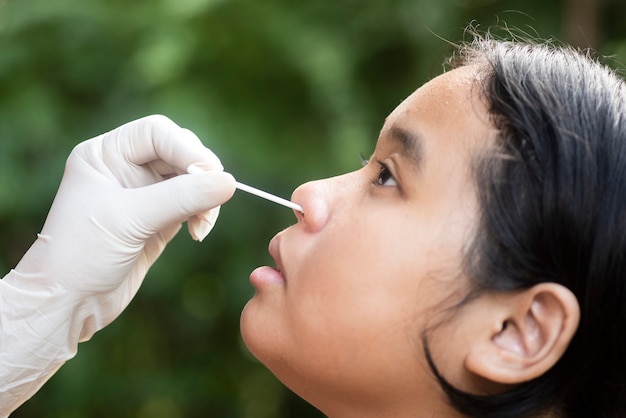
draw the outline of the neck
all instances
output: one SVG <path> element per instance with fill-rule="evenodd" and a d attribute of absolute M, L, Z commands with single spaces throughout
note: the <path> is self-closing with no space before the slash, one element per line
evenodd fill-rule
<path fill-rule="evenodd" d="M 361 400 L 355 402 L 337 401 L 319 406 L 315 405 L 328 418 L 408 418 L 426 417 L 433 418 L 466 418 L 442 399 L 433 399 L 430 401 L 416 401 L 400 402 L 391 399 L 387 402 L 377 403 L 369 401 L 365 401 Z"/>

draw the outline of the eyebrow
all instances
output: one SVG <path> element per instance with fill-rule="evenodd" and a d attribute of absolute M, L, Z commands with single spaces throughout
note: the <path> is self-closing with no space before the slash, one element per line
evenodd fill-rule
<path fill-rule="evenodd" d="M 401 143 L 403 148 L 402 152 L 403 156 L 408 158 L 418 169 L 421 165 L 423 157 L 423 142 L 419 134 L 404 129 L 395 125 L 391 127 L 390 135 L 391 139 Z"/>

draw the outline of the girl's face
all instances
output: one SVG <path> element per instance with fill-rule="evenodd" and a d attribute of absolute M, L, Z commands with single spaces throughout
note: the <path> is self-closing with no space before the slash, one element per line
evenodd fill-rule
<path fill-rule="evenodd" d="M 244 309 L 241 321 L 242 336 L 250 351 L 291 389 L 326 413 L 365 416 L 376 410 L 387 416 L 395 416 L 390 406 L 404 408 L 409 401 L 425 410 L 427 403 L 441 398 L 424 358 L 421 336 L 438 318 L 437 314 L 462 296 L 467 282 L 460 269 L 464 250 L 470 242 L 477 220 L 477 204 L 472 172 L 472 159 L 494 139 L 495 131 L 489 122 L 484 104 L 479 100 L 476 67 L 462 67 L 435 78 L 412 94 L 387 117 L 371 160 L 360 170 L 337 177 L 303 184 L 294 192 L 292 200 L 304 207 L 304 215 L 296 213 L 299 222 L 275 236 L 268 247 L 277 268 L 262 267 L 252 272 L 250 280 L 257 292 Z M 456 341 L 448 341 L 440 347 L 432 347 L 440 360 L 454 355 Z"/>

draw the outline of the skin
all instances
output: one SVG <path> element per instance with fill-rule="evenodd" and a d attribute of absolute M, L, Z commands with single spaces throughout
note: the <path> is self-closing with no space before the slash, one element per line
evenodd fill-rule
<path fill-rule="evenodd" d="M 458 416 L 447 404 L 425 361 L 421 340 L 422 333 L 443 319 L 441 311 L 461 298 L 468 284 L 461 271 L 463 249 L 470 241 L 477 222 L 477 204 L 471 171 L 473 158 L 495 140 L 495 131 L 478 96 L 476 68 L 469 66 L 453 70 L 432 80 L 414 92 L 387 117 L 370 161 L 360 170 L 337 177 L 303 184 L 294 192 L 292 200 L 304 207 L 304 215 L 296 213 L 298 222 L 275 236 L 268 247 L 277 267 L 260 267 L 249 278 L 257 293 L 244 308 L 241 320 L 242 335 L 249 350 L 290 388 L 330 417 L 408 416 Z M 449 341 L 454 338 L 454 319 L 429 331 L 438 364 L 444 364 L 443 372 L 454 382 L 471 389 L 473 381 L 463 370 L 460 352 L 464 341 Z"/>

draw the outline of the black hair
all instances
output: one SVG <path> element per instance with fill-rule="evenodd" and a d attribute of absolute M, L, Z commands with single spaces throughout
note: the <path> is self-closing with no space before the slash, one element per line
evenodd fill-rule
<path fill-rule="evenodd" d="M 449 384 L 439 372 L 428 349 L 427 339 L 423 338 L 427 361 L 451 403 L 461 412 L 474 418 L 536 416 L 550 409 L 565 417 L 626 417 L 626 88 L 621 78 L 587 53 L 554 44 L 496 40 L 480 37 L 460 49 L 461 65 L 478 64 L 485 74 L 479 87 L 498 133 L 496 144 L 478 161 L 475 176 L 481 215 L 474 241 L 467 254 L 464 270 L 472 285 L 471 298 L 487 292 L 503 292 L 528 288 L 543 282 L 559 283 L 570 289 L 578 299 L 581 311 L 579 327 L 562 358 L 544 375 L 496 395 L 477 395 L 464 392 Z"/>

